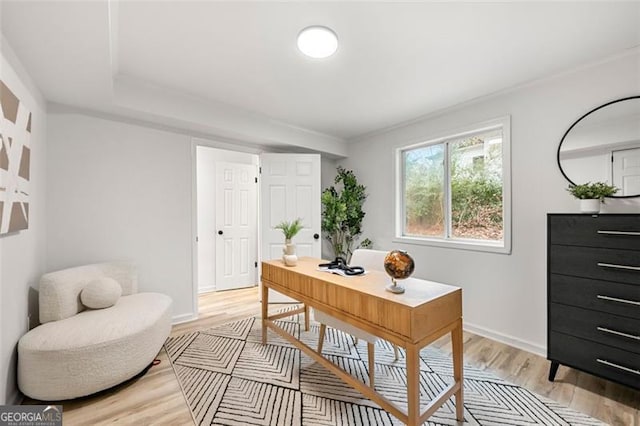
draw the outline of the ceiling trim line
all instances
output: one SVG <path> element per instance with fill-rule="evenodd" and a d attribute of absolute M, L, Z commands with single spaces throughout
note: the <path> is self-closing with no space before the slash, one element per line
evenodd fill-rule
<path fill-rule="evenodd" d="M 133 117 L 129 115 L 70 105 L 49 101 L 47 104 L 47 112 L 51 114 L 74 114 L 83 115 L 99 119 L 123 123 L 171 133 L 182 136 L 204 140 L 214 140 L 221 143 L 243 147 L 248 149 L 259 150 L 265 150 L 269 148 L 268 145 L 264 145 L 243 140 L 220 135 L 212 133 L 208 133 L 165 124 L 156 123 L 156 122 L 139 118 Z"/>

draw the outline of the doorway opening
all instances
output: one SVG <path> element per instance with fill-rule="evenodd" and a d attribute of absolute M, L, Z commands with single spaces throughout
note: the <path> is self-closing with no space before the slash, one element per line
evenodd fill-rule
<path fill-rule="evenodd" d="M 255 154 L 226 150 L 197 144 L 195 148 L 196 166 L 196 247 L 195 260 L 197 264 L 195 268 L 197 288 L 195 308 L 197 308 L 197 294 L 255 286 L 259 283 L 257 265 L 258 259 L 258 185 L 257 181 L 259 156 Z"/>
<path fill-rule="evenodd" d="M 192 186 L 193 190 L 193 300 L 194 318 L 198 317 L 200 295 L 210 292 L 257 286 L 260 280 L 260 261 L 281 257 L 284 240 L 281 231 L 275 228 L 278 223 L 299 218 L 303 221 L 303 228 L 295 238 L 299 256 L 320 257 L 321 250 L 320 233 L 320 154 L 301 154 L 244 152 L 216 147 L 194 141 L 192 146 L 193 158 Z M 276 293 L 269 301 L 275 303 L 291 303 L 296 302 Z"/>
<path fill-rule="evenodd" d="M 640 194 L 640 148 L 630 148 L 628 149 L 618 150 L 612 151 L 611 165 L 612 167 L 612 183 L 619 189 L 618 196 L 631 196 Z"/>

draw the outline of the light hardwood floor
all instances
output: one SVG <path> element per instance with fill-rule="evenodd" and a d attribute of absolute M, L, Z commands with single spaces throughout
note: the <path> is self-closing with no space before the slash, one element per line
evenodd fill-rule
<path fill-rule="evenodd" d="M 545 358 L 469 333 L 464 332 L 464 362 L 491 371 L 498 376 L 612 425 L 640 426 L 640 392 L 561 366 L 554 384 L 547 381 L 549 363 Z M 163 348 L 158 357 L 162 363 L 151 368 L 144 376 L 97 395 L 72 401 L 64 401 L 63 418 L 65 425 L 87 425 L 110 424 L 133 425 L 189 425 L 193 422 L 181 390 Z M 173 336 L 202 329 L 251 316 L 260 316 L 257 287 L 246 289 L 206 294 L 199 297 L 199 320 L 174 326 L 171 332 Z M 444 351 L 450 352 L 449 337 L 433 343 Z M 28 399 L 25 403 L 40 403 Z"/>

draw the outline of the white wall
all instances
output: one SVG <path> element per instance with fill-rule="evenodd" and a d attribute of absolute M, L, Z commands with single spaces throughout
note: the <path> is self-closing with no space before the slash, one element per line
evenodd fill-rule
<path fill-rule="evenodd" d="M 218 149 L 205 146 L 197 146 L 196 150 L 197 166 L 197 229 L 198 241 L 197 245 L 198 269 L 198 292 L 215 291 L 215 251 L 216 231 L 215 204 L 216 162 L 220 161 L 237 163 L 258 165 L 258 156 L 253 154 Z"/>
<path fill-rule="evenodd" d="M 556 151 L 563 134 L 574 121 L 593 108 L 607 101 L 640 93 L 640 57 L 637 53 L 533 84 L 519 89 L 476 101 L 433 117 L 413 122 L 350 144 L 348 159 L 341 163 L 354 170 L 370 194 L 365 206 L 366 215 L 364 233 L 372 238 L 376 249 L 404 248 L 413 255 L 417 263 L 415 276 L 457 285 L 463 287 L 464 319 L 468 329 L 538 353 L 546 353 L 546 212 L 578 212 L 578 204 L 565 190 L 567 185 L 556 164 Z M 508 255 L 394 243 L 394 148 L 464 126 L 507 115 L 511 114 L 512 144 L 512 221 L 513 225 L 512 254 Z M 607 200 L 607 211 L 640 211 L 640 200 Z"/>
<path fill-rule="evenodd" d="M 612 183 L 611 162 L 611 152 L 603 153 L 582 156 L 577 158 L 566 158 L 561 160 L 563 169 L 566 175 L 576 184 L 583 184 L 589 182 L 603 182 Z"/>
<path fill-rule="evenodd" d="M 195 213 L 192 186 L 197 180 L 193 173 L 192 142 L 201 145 L 213 143 L 188 136 L 123 122 L 67 111 L 55 111 L 49 115 L 48 215 L 47 270 L 54 270 L 87 263 L 126 259 L 137 263 L 139 270 L 140 291 L 156 291 L 169 295 L 174 301 L 173 314 L 176 321 L 194 318 L 197 312 L 197 303 L 194 299 L 194 287 L 193 270 L 194 258 L 192 239 Z M 231 159 L 243 158 L 249 154 L 237 152 Z"/>
<path fill-rule="evenodd" d="M 37 321 L 37 294 L 38 280 L 44 269 L 45 248 L 46 204 L 45 200 L 47 143 L 46 145 L 47 119 L 45 104 L 40 94 L 6 42 L 2 39 L 2 48 L 0 52 L 0 78 L 27 107 L 32 113 L 30 188 L 29 228 L 19 232 L 0 236 L 0 404 L 15 404 L 19 397 L 16 382 L 16 345 L 19 339 L 27 330 L 27 315 L 32 314 L 32 321 Z"/>
<path fill-rule="evenodd" d="M 47 269 L 54 270 L 88 263 L 118 260 L 133 260 L 138 266 L 140 291 L 156 291 L 172 296 L 174 320 L 190 318 L 194 312 L 192 281 L 192 213 L 191 139 L 187 136 L 152 129 L 73 113 L 54 113 L 49 116 L 48 218 Z"/>
<path fill-rule="evenodd" d="M 324 191 L 324 189 L 334 185 L 334 180 L 337 173 L 338 160 L 322 157 L 321 160 L 321 187 Z"/>

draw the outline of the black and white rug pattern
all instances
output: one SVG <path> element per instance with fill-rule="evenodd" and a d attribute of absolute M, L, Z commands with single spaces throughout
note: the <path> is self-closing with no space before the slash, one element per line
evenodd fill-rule
<path fill-rule="evenodd" d="M 167 339 L 165 347 L 195 421 L 196 425 L 301 425 L 402 425 L 400 421 L 350 387 L 285 340 L 269 330 L 268 345 L 261 345 L 261 320 L 256 318 L 248 318 L 212 328 Z M 604 425 L 598 421 L 471 366 L 464 365 L 465 425 Z M 381 339 L 375 346 L 375 378 L 377 391 L 406 410 L 406 373 L 404 356 L 395 362 L 391 345 Z M 368 382 L 367 344 L 361 341 L 356 344 L 351 336 L 328 327 L 322 354 L 363 382 Z M 436 349 L 427 347 L 421 351 L 421 400 L 425 405 L 453 380 L 451 358 Z M 314 349 L 317 345 L 319 326 L 315 323 L 307 333 L 295 316 L 277 323 Z M 455 418 L 455 407 L 451 398 L 424 425 L 459 425 Z"/>

